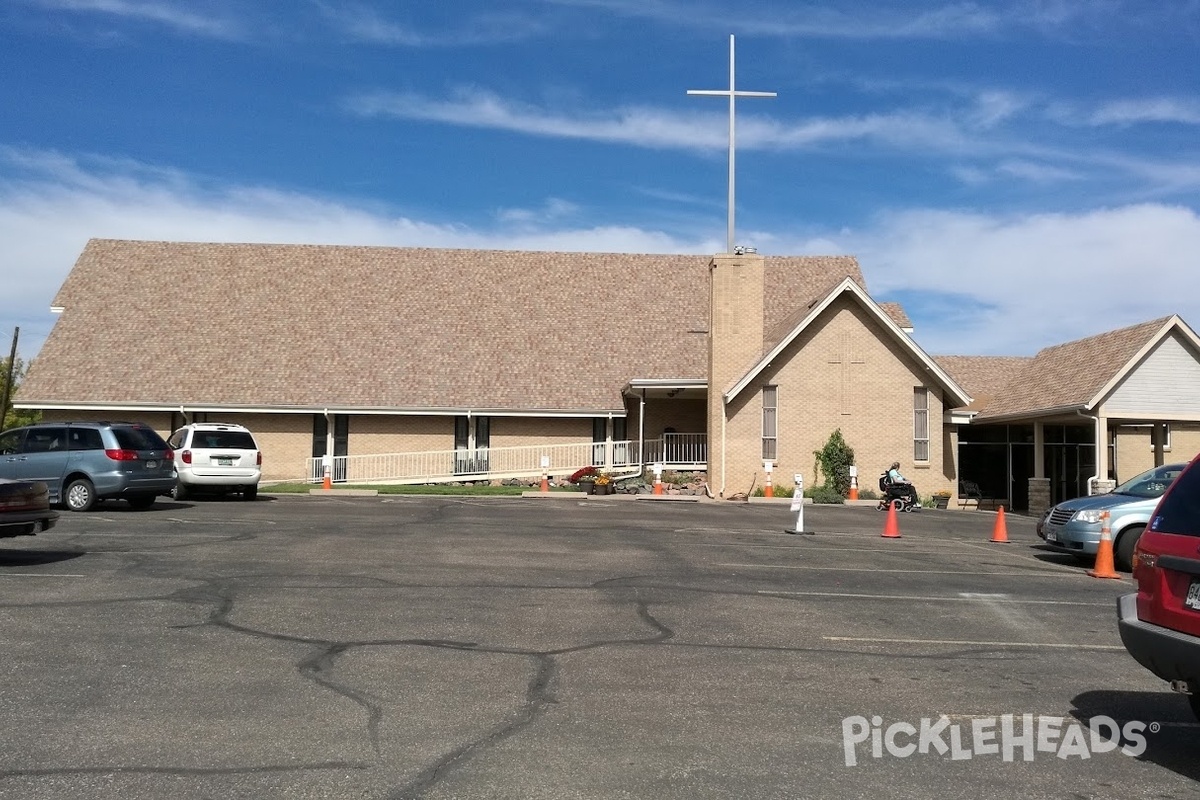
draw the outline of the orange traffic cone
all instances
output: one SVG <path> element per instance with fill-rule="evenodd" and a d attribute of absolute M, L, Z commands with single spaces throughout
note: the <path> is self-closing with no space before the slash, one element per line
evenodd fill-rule
<path fill-rule="evenodd" d="M 993 535 L 989 542 L 996 543 L 1009 543 L 1006 527 L 1004 512 L 1004 507 L 1000 505 L 994 526 Z"/>
<path fill-rule="evenodd" d="M 1113 547 L 1109 511 L 1101 511 L 1101 536 L 1094 566 L 1088 573 L 1092 578 L 1119 579 L 1120 575 L 1115 571 Z"/>
<path fill-rule="evenodd" d="M 894 503 L 889 503 L 888 508 L 887 516 L 882 534 L 882 538 L 902 538 L 898 526 L 896 507 Z"/>

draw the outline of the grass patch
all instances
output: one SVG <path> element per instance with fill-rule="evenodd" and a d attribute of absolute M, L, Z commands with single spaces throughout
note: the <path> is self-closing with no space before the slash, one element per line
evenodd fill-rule
<path fill-rule="evenodd" d="M 527 491 L 535 491 L 538 487 L 518 486 L 493 486 L 485 484 L 475 484 L 455 486 L 442 484 L 426 485 L 386 485 L 346 484 L 334 483 L 333 489 L 375 490 L 382 494 L 415 495 L 500 496 L 518 496 Z M 300 483 L 260 484 L 260 493 L 301 494 L 308 494 L 311 489 L 321 489 L 321 484 Z M 579 493 L 574 487 L 551 487 L 551 491 L 566 491 Z"/>

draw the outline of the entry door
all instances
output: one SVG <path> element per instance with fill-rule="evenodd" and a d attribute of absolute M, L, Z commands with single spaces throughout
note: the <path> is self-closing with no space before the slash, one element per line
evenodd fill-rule
<path fill-rule="evenodd" d="M 1089 490 L 1088 482 L 1095 472 L 1094 445 L 1064 444 L 1062 445 L 1048 445 L 1046 449 L 1046 474 L 1050 479 L 1052 504 L 1087 495 Z"/>
<path fill-rule="evenodd" d="M 490 417 L 471 417 L 461 416 L 455 418 L 454 437 L 454 474 L 461 475 L 476 473 L 485 473 L 489 470 L 490 424 Z"/>

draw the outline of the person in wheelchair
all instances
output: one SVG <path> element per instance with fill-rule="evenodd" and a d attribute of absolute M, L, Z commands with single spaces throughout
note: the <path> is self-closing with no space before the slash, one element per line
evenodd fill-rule
<path fill-rule="evenodd" d="M 884 510 L 890 505 L 895 505 L 898 511 L 911 511 L 919 507 L 919 498 L 914 485 L 899 472 L 900 462 L 894 462 L 889 469 L 880 476 L 879 487 L 883 494 L 879 502 L 878 510 Z"/>

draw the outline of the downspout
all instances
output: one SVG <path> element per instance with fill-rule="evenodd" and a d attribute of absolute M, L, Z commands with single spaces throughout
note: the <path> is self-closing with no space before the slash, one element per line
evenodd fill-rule
<path fill-rule="evenodd" d="M 639 461 L 640 471 L 644 476 L 646 463 L 645 458 L 644 445 L 645 441 L 644 434 L 644 422 L 646 402 L 646 390 L 644 387 L 641 392 L 639 411 Z"/>
<path fill-rule="evenodd" d="M 726 442 L 726 431 L 727 409 L 724 398 L 722 396 L 721 423 L 721 486 L 719 496 L 724 498 L 726 486 Z"/>
<path fill-rule="evenodd" d="M 606 468 L 611 472 L 614 466 L 613 427 L 614 414 L 610 411 L 607 416 L 606 427 L 605 456 Z"/>
<path fill-rule="evenodd" d="M 334 425 L 328 408 L 324 408 L 323 413 L 325 418 L 327 430 L 325 448 L 325 454 L 332 458 L 334 454 Z"/>
<path fill-rule="evenodd" d="M 1076 409 L 1075 413 L 1079 416 L 1087 418 L 1091 417 L 1094 421 L 1095 443 L 1096 451 L 1094 460 L 1096 465 L 1096 474 L 1088 479 L 1088 496 L 1093 495 L 1098 493 L 1098 485 L 1100 478 L 1101 447 L 1107 445 L 1102 442 L 1100 426 L 1101 419 L 1099 413 L 1092 417 Z"/>

